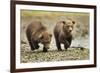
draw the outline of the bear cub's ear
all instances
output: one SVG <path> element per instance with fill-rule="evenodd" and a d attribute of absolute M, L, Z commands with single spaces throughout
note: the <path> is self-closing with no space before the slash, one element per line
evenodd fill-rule
<path fill-rule="evenodd" d="M 73 24 L 75 24 L 75 21 L 72 21 Z"/>
<path fill-rule="evenodd" d="M 64 21 L 61 22 L 64 24 L 66 24 L 66 22 Z"/>
<path fill-rule="evenodd" d="M 50 34 L 50 37 L 52 37 L 52 34 Z"/>

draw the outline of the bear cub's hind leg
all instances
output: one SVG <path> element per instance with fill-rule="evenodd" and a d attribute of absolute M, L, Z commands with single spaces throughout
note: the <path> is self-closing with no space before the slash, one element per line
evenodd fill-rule
<path fill-rule="evenodd" d="M 68 47 L 70 47 L 72 40 L 72 36 L 71 36 L 65 40 L 64 47 L 67 51 Z"/>
<path fill-rule="evenodd" d="M 43 52 L 48 52 L 47 48 L 43 47 Z"/>
<path fill-rule="evenodd" d="M 34 42 L 34 45 L 35 49 L 39 49 L 40 45 L 39 47 L 38 42 Z"/>
<path fill-rule="evenodd" d="M 67 51 L 68 47 L 70 47 L 70 45 L 68 41 L 66 40 L 64 44 L 64 47 Z"/>
<path fill-rule="evenodd" d="M 31 49 L 31 50 L 35 50 L 35 48 L 32 42 L 31 41 L 29 42 Z"/>
<path fill-rule="evenodd" d="M 58 51 L 62 51 L 61 46 L 59 41 L 58 36 L 56 33 L 54 33 L 56 44 Z"/>

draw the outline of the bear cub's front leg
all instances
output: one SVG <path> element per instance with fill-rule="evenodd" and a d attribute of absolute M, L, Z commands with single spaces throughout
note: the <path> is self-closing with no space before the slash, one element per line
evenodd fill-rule
<path fill-rule="evenodd" d="M 65 39 L 64 47 L 67 51 L 68 47 L 70 47 L 70 45 L 68 41 L 66 40 Z"/>

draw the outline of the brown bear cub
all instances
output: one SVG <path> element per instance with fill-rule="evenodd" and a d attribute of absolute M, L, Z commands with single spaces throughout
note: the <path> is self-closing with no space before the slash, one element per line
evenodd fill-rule
<path fill-rule="evenodd" d="M 57 23 L 54 29 L 54 35 L 56 43 L 56 45 L 59 51 L 63 50 L 61 48 L 61 44 L 64 44 L 64 48 L 67 49 L 69 47 L 70 47 L 72 39 L 72 34 L 71 33 L 73 29 L 75 22 L 76 21 L 72 21 L 73 20 L 69 19 L 65 21 L 61 21 Z"/>
<path fill-rule="evenodd" d="M 26 32 L 27 38 L 31 48 L 31 50 L 34 50 L 39 48 L 39 43 L 43 44 L 43 52 L 47 52 L 47 49 L 49 49 L 49 46 L 51 41 L 52 35 L 47 31 L 46 27 L 44 27 L 40 21 L 33 21 L 27 28 Z"/>

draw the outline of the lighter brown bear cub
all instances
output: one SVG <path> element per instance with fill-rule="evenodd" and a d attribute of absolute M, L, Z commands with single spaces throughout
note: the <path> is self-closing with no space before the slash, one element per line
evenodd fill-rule
<path fill-rule="evenodd" d="M 72 34 L 71 33 L 73 29 L 75 23 L 76 22 L 70 19 L 69 19 L 65 21 L 61 21 L 57 23 L 54 29 L 54 33 L 56 44 L 57 47 L 59 51 L 63 50 L 61 48 L 61 44 L 64 44 L 64 48 L 67 49 L 69 47 L 70 47 L 72 39 Z"/>
<path fill-rule="evenodd" d="M 47 52 L 47 49 L 49 49 L 49 47 L 51 40 L 52 36 L 48 31 L 46 28 L 46 27 L 43 26 L 41 22 L 37 21 L 33 21 L 27 28 L 26 33 L 29 44 L 31 48 L 31 50 L 34 50 L 39 48 L 39 43 L 43 44 L 43 52 Z"/>

